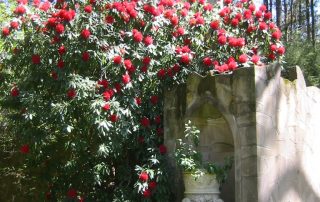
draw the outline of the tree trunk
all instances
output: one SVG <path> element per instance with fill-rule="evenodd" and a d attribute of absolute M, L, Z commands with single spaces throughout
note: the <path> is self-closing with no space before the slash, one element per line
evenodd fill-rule
<path fill-rule="evenodd" d="M 310 20 L 310 11 L 309 4 L 309 0 L 307 0 L 305 1 L 306 5 L 306 17 L 307 33 L 307 39 L 309 40 L 311 39 L 311 35 Z"/>
<path fill-rule="evenodd" d="M 269 5 L 269 10 L 272 14 L 272 10 L 273 4 L 272 0 L 270 0 Z"/>
<path fill-rule="evenodd" d="M 287 42 L 288 40 L 288 25 L 287 20 L 288 22 L 287 17 L 288 15 L 287 2 L 286 0 L 283 0 L 284 12 L 284 26 L 283 28 L 285 33 L 284 37 L 284 41 Z"/>
<path fill-rule="evenodd" d="M 302 0 L 299 0 L 299 17 L 298 15 L 299 21 L 299 26 L 301 29 L 302 25 Z"/>
<path fill-rule="evenodd" d="M 276 23 L 278 27 L 281 27 L 281 11 L 282 9 L 281 0 L 276 0 Z"/>
<path fill-rule="evenodd" d="M 315 40 L 316 42 L 315 35 L 315 20 L 314 5 L 315 7 L 314 2 L 314 0 L 311 0 L 310 3 L 311 15 L 311 19 L 312 27 L 311 25 L 312 40 L 313 48 L 315 48 Z"/>
<path fill-rule="evenodd" d="M 293 8 L 294 4 L 293 6 L 293 0 L 290 0 L 290 34 L 289 38 L 292 39 L 293 31 Z"/>
<path fill-rule="evenodd" d="M 263 0 L 263 3 L 266 7 L 268 11 L 269 9 L 268 4 L 268 0 Z"/>

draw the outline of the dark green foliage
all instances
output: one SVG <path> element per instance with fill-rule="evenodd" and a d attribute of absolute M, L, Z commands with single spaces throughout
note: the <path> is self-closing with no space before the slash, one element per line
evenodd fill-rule
<path fill-rule="evenodd" d="M 304 40 L 301 35 L 302 34 L 296 34 L 293 40 L 290 40 L 286 45 L 286 55 L 285 59 L 286 63 L 284 63 L 284 69 L 287 69 L 291 67 L 298 66 L 301 68 L 305 76 L 306 82 L 308 86 L 315 86 L 320 87 L 320 48 L 319 43 L 316 43 L 316 45 L 314 48 L 311 41 Z"/>

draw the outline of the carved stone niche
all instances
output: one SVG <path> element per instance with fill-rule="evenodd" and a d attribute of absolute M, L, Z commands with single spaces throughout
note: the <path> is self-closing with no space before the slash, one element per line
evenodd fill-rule
<path fill-rule="evenodd" d="M 213 162 L 221 165 L 226 157 L 234 156 L 234 142 L 232 133 L 229 125 L 222 113 L 218 108 L 214 98 L 216 95 L 216 90 L 214 84 L 211 79 L 200 79 L 196 77 L 190 77 L 186 87 L 186 107 L 185 120 L 191 120 L 194 125 L 200 130 L 200 142 L 199 149 L 205 162 Z M 221 197 L 226 201 L 235 201 L 235 190 L 234 169 L 232 169 L 229 174 L 228 179 L 221 191 Z M 198 199 L 193 201 L 223 201 L 218 198 L 207 200 L 204 200 L 211 197 L 210 196 L 203 195 L 203 200 Z M 218 193 L 219 189 L 217 189 Z"/>

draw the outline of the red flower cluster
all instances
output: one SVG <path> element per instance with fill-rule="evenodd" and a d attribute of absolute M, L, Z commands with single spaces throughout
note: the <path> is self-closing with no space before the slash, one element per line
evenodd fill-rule
<path fill-rule="evenodd" d="M 28 154 L 30 150 L 30 148 L 28 144 L 25 144 L 21 146 L 20 151 L 20 152 L 24 154 Z"/>
<path fill-rule="evenodd" d="M 146 172 L 141 172 L 139 176 L 139 180 L 143 181 L 144 182 L 148 181 L 149 177 L 148 173 Z"/>

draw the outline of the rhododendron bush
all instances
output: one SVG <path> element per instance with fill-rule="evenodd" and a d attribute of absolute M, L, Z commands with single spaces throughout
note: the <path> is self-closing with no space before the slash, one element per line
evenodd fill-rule
<path fill-rule="evenodd" d="M 212 4 L 204 0 L 118 1 L 109 0 L 69 1 L 58 0 L 55 4 L 45 1 L 36 0 L 28 4 L 26 0 L 18 0 L 10 21 L 1 28 L 6 51 L 1 58 L 3 79 L 1 85 L 2 96 L 1 106 L 10 110 L 10 124 L 16 137 L 17 149 L 24 158 L 24 173 L 42 185 L 30 190 L 31 196 L 41 196 L 45 199 L 51 200 L 112 201 L 138 201 L 143 200 L 172 201 L 170 186 L 171 176 L 167 165 L 166 154 L 167 149 L 163 144 L 163 89 L 185 82 L 189 72 L 195 72 L 202 75 L 210 74 L 227 74 L 239 68 L 251 68 L 255 65 L 262 66 L 273 61 L 280 61 L 285 50 L 280 41 L 281 33 L 271 20 L 271 13 L 267 11 L 265 6 L 257 7 L 251 2 L 245 1 L 233 3 L 229 0 L 216 4 Z"/>

